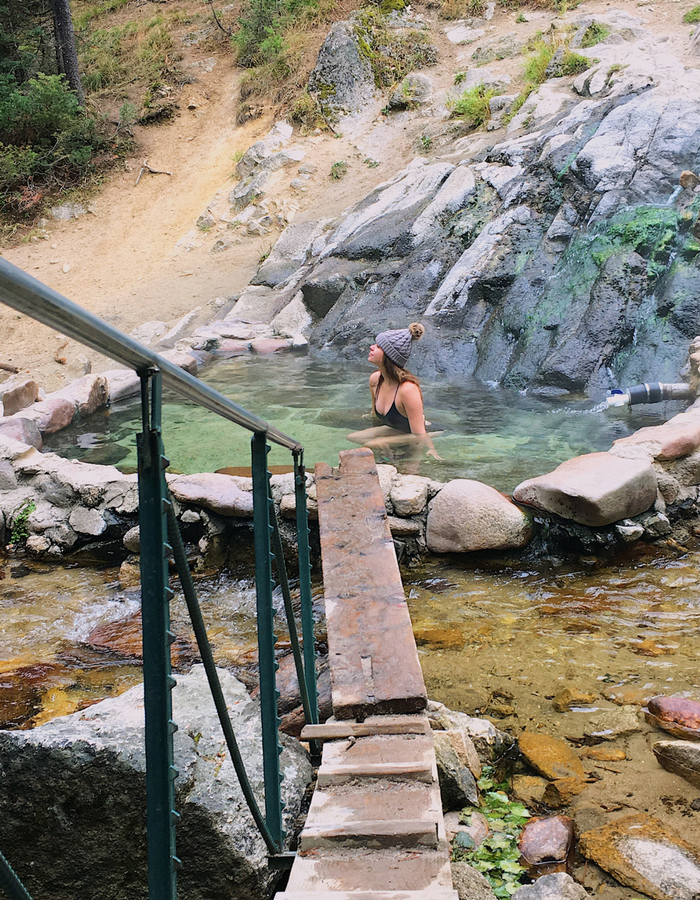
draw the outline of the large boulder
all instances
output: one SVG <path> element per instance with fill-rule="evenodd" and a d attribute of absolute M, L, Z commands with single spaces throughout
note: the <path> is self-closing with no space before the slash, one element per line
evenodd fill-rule
<path fill-rule="evenodd" d="M 524 481 L 516 487 L 513 495 L 515 500 L 587 526 L 603 526 L 640 514 L 652 506 L 656 498 L 656 474 L 647 459 L 622 459 L 604 451 L 573 458 L 561 464 L 551 473 Z"/>
<path fill-rule="evenodd" d="M 0 801 L 0 844 L 32 896 L 66 900 L 85 895 L 98 900 L 124 895 L 146 897 L 146 821 L 143 687 L 139 686 L 119 696 L 29 731 L 0 732 L 0 766 L 4 787 Z M 245 802 L 221 732 L 202 666 L 197 666 L 189 675 L 179 676 L 173 694 L 173 718 L 181 726 L 175 734 L 176 806 L 181 816 L 177 831 L 177 854 L 183 863 L 178 875 L 178 894 L 183 900 L 217 896 L 243 900 L 267 894 L 273 875 L 268 865 L 266 849 Z M 262 805 L 263 784 L 259 710 L 241 683 L 222 669 L 219 674 L 236 737 L 254 793 Z M 285 828 L 291 833 L 312 770 L 305 752 L 296 741 L 282 736 L 281 770 Z"/>
<path fill-rule="evenodd" d="M 19 374 L 12 376 L 0 385 L 0 404 L 3 416 L 11 416 L 35 402 L 39 396 L 39 388 L 35 380 Z"/>
<path fill-rule="evenodd" d="M 323 108 L 334 114 L 351 112 L 360 108 L 372 97 L 374 90 L 374 77 L 370 62 L 361 52 L 353 26 L 348 22 L 343 21 L 333 24 L 320 50 L 316 64 L 309 78 L 308 87 L 309 92 L 317 94 Z"/>
<path fill-rule="evenodd" d="M 532 528 L 528 516 L 509 500 L 493 488 L 474 480 L 458 479 L 447 483 L 430 503 L 427 525 L 426 539 L 430 551 L 439 553 L 476 551 L 474 550 L 517 548 L 526 546 L 532 535 Z"/>

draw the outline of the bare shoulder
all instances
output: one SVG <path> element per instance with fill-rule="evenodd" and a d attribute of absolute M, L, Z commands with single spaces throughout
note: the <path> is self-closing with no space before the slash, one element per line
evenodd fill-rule
<path fill-rule="evenodd" d="M 378 382 L 380 377 L 380 372 L 377 370 L 372 373 L 369 377 L 369 384 L 372 389 L 376 388 Z"/>
<path fill-rule="evenodd" d="M 410 382 L 404 382 L 399 386 L 398 395 L 403 402 L 422 402 L 422 397 L 420 389 L 417 384 Z"/>

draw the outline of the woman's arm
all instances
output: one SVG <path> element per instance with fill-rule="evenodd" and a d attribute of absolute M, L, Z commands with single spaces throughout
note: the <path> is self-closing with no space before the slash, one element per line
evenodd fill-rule
<path fill-rule="evenodd" d="M 441 459 L 436 452 L 431 438 L 426 432 L 422 395 L 418 386 L 411 382 L 403 382 L 399 387 L 397 398 L 399 402 L 397 406 L 403 406 L 403 413 L 408 419 L 412 434 L 421 440 L 426 446 L 428 455 Z"/>

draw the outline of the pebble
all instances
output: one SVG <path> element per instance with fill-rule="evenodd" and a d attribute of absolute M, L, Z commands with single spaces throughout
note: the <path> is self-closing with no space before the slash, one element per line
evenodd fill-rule
<path fill-rule="evenodd" d="M 573 845 L 574 835 L 574 823 L 571 818 L 564 816 L 554 816 L 543 818 L 533 818 L 526 825 L 519 839 L 518 846 L 524 861 L 528 867 L 540 865 L 544 863 L 561 862 L 565 861 Z"/>
<path fill-rule="evenodd" d="M 700 740 L 700 702 L 687 698 L 677 697 L 656 696 L 649 701 L 645 716 L 649 723 L 679 737 L 687 737 L 691 739 Z"/>

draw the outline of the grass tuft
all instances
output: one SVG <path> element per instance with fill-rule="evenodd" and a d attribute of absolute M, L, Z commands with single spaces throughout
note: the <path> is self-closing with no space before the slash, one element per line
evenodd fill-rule
<path fill-rule="evenodd" d="M 687 24 L 695 24 L 700 22 L 700 4 L 687 11 L 683 17 L 683 22 Z"/>
<path fill-rule="evenodd" d="M 487 87 L 481 83 L 461 93 L 463 94 L 449 105 L 452 117 L 461 119 L 472 127 L 478 127 L 484 124 L 489 120 L 491 115 L 490 106 L 490 99 L 502 92 Z"/>

